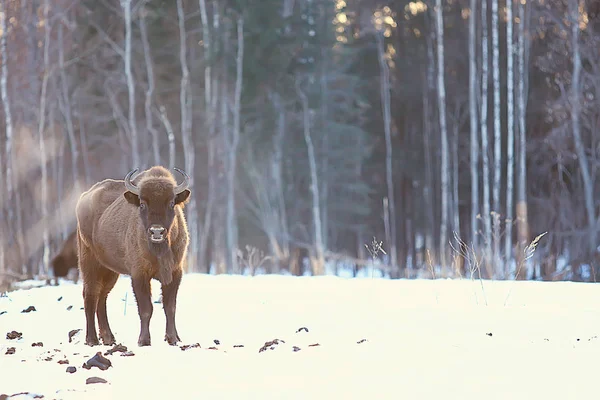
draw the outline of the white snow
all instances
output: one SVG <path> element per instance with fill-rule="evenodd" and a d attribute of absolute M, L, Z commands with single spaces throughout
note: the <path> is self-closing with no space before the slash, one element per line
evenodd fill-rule
<path fill-rule="evenodd" d="M 165 320 L 161 304 L 155 304 L 151 324 L 152 346 L 138 348 L 139 320 L 129 278 L 122 276 L 108 298 L 109 320 L 117 341 L 127 346 L 136 356 L 109 355 L 112 365 L 107 371 L 81 369 L 82 364 L 97 351 L 105 352 L 109 346 L 84 346 L 85 327 L 81 286 L 62 281 L 60 286 L 17 290 L 0 299 L 0 339 L 0 394 L 41 394 L 46 399 L 430 399 L 597 399 L 597 366 L 600 355 L 600 291 L 595 284 L 562 282 L 439 280 L 393 280 L 373 278 L 301 277 L 271 275 L 245 276 L 185 274 L 178 298 L 177 325 L 183 344 L 169 347 L 163 340 Z M 276 338 L 286 341 L 271 349 L 258 353 L 265 342 Z M 103 377 L 108 383 L 86 384 L 87 376 Z M 6 333 L 14 330 L 23 333 L 22 339 L 7 340 Z M 201 347 L 182 351 L 179 346 L 199 342 Z M 153 281 L 153 299 L 160 297 L 159 283 Z M 69 344 L 68 331 L 82 329 Z M 78 367 L 74 374 L 65 372 L 68 365 Z M 8 347 L 16 347 L 16 354 L 6 355 Z M 38 311 L 20 313 L 31 305 Z M 41 340 L 43 347 L 30 346 Z M 66 357 L 69 364 L 57 364 Z M 305 326 L 309 332 L 296 330 Z"/>

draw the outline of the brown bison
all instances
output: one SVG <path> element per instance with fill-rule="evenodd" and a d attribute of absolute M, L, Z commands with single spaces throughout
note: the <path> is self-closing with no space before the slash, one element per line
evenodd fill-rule
<path fill-rule="evenodd" d="M 97 183 L 81 195 L 76 206 L 79 259 L 79 267 L 83 280 L 83 292 L 86 321 L 86 344 L 91 346 L 99 344 L 95 323 L 95 314 L 98 319 L 100 337 L 105 345 L 115 345 L 115 339 L 108 322 L 106 304 L 107 296 L 115 284 L 120 274 L 130 275 L 141 324 L 138 346 L 146 346 L 151 344 L 149 324 L 153 311 L 150 282 L 153 278 L 161 281 L 163 305 L 166 318 L 166 328 L 165 341 L 174 346 L 180 339 L 175 325 L 176 299 L 183 272 L 182 266 L 187 252 L 189 238 L 183 208 L 190 196 L 189 177 L 185 172 L 175 169 L 184 176 L 184 182 L 178 185 L 171 172 L 160 166 L 154 166 L 131 179 L 137 168 L 128 173 L 124 180 L 107 179 Z"/>
<path fill-rule="evenodd" d="M 78 266 L 77 241 L 77 231 L 73 231 L 64 242 L 59 252 L 51 261 L 51 265 L 55 279 L 55 284 L 58 284 L 58 277 L 67 277 L 69 270 L 73 268 L 77 270 Z M 75 282 L 79 279 L 76 277 Z"/>

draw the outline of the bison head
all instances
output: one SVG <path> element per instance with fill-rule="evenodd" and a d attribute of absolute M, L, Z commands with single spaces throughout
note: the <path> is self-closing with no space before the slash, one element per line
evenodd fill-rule
<path fill-rule="evenodd" d="M 127 190 L 124 194 L 125 199 L 130 203 L 138 207 L 141 221 L 147 235 L 147 238 L 150 244 L 157 248 L 166 243 L 168 235 L 174 220 L 175 214 L 175 206 L 180 205 L 186 202 L 190 195 L 189 184 L 189 176 L 182 170 L 176 168 L 174 169 L 184 176 L 184 181 L 178 185 L 176 181 L 172 178 L 171 174 L 165 175 L 166 174 L 155 175 L 149 174 L 138 182 L 138 187 L 132 181 L 132 176 L 138 169 L 129 172 L 124 181 Z"/>

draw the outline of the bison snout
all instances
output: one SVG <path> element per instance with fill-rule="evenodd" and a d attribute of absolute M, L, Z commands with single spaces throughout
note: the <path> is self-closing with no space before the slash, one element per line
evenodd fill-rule
<path fill-rule="evenodd" d="M 150 240 L 154 243 L 161 243 L 165 240 L 166 230 L 163 226 L 154 224 L 148 229 L 148 231 L 150 235 Z"/>

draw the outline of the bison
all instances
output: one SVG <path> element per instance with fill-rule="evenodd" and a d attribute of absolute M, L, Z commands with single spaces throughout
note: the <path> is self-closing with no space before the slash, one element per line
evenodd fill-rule
<path fill-rule="evenodd" d="M 64 242 L 60 251 L 51 261 L 51 264 L 55 279 L 55 283 L 58 284 L 58 277 L 67 277 L 69 270 L 73 268 L 77 270 L 78 266 L 77 241 L 77 232 L 73 231 Z M 79 279 L 76 277 L 75 282 Z"/>
<path fill-rule="evenodd" d="M 157 279 L 161 284 L 163 306 L 166 319 L 165 339 L 171 346 L 181 341 L 175 325 L 176 299 L 183 272 L 183 264 L 189 244 L 189 235 L 183 209 L 190 197 L 189 176 L 182 170 L 175 168 L 185 179 L 179 185 L 171 172 L 162 166 L 154 166 L 131 179 L 137 168 L 128 173 L 124 180 L 106 179 L 95 184 L 80 196 L 76 206 L 77 236 L 79 255 L 79 267 L 83 280 L 83 293 L 86 322 L 86 344 L 92 346 L 99 344 L 95 323 L 97 315 L 100 337 L 104 345 L 112 345 L 116 343 L 107 318 L 106 299 L 121 273 L 131 276 L 132 286 L 136 301 L 141 325 L 138 346 L 147 346 L 151 344 L 149 325 L 153 310 L 151 298 L 151 279 Z"/>

